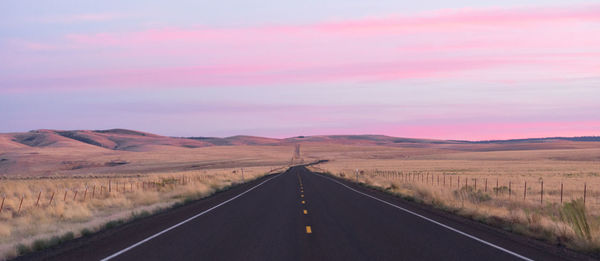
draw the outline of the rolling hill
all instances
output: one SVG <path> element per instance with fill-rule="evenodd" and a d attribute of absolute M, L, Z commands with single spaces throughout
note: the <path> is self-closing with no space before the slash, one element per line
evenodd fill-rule
<path fill-rule="evenodd" d="M 298 143 L 379 146 L 387 146 L 421 148 L 443 148 L 472 151 L 537 149 L 544 148 L 572 148 L 577 142 L 577 146 L 591 142 L 600 142 L 600 137 L 562 137 L 482 141 L 447 140 L 401 138 L 382 135 L 332 135 L 300 136 L 281 139 L 239 135 L 225 138 L 211 137 L 171 137 L 124 129 L 110 129 L 108 130 L 37 130 L 21 133 L 10 133 L 0 134 L 0 152 L 29 147 L 46 148 L 72 147 L 89 148 L 93 146 L 111 150 L 126 151 L 149 151 L 166 146 L 189 148 L 197 148 L 213 146 L 271 146 L 290 145 Z"/>
<path fill-rule="evenodd" d="M 350 155 L 388 159 L 400 159 L 420 155 L 430 155 L 444 153 L 538 150 L 596 149 L 600 147 L 599 137 L 548 138 L 496 141 L 464 141 L 402 138 L 380 135 L 332 135 L 302 136 L 280 139 L 250 136 L 214 137 L 171 137 L 124 129 L 94 130 L 50 130 L 45 129 L 26 132 L 0 134 L 0 174 L 5 175 L 43 176 L 100 173 L 145 173 L 153 171 L 169 171 L 177 169 L 199 169 L 207 167 L 239 166 L 259 164 L 276 165 L 285 165 L 290 159 L 294 144 L 302 144 L 304 156 L 313 160 L 335 157 L 346 157 Z"/>

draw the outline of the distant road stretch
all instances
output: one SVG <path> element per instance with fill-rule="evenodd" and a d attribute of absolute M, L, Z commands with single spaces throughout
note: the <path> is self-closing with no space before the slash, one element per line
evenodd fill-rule
<path fill-rule="evenodd" d="M 302 166 L 294 167 L 283 173 L 259 179 L 186 206 L 140 220 L 57 249 L 22 257 L 22 259 L 66 260 L 326 260 L 517 260 L 564 260 L 569 258 L 558 255 L 541 247 L 523 243 L 512 236 L 473 222 L 439 213 L 402 200 L 327 176 L 311 172 Z"/>

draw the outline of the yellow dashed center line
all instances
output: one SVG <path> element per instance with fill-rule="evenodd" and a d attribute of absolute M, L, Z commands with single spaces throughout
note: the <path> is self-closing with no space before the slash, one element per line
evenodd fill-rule
<path fill-rule="evenodd" d="M 304 198 L 304 191 L 302 181 L 302 180 L 298 175 L 299 187 L 300 185 L 301 198 Z M 311 226 L 306 226 L 306 233 L 308 234 L 312 234 L 312 230 Z M 303 209 L 303 214 L 305 215 L 309 214 L 308 213 L 307 209 Z M 301 202 L 302 204 L 306 204 L 306 201 L 302 200 Z"/>

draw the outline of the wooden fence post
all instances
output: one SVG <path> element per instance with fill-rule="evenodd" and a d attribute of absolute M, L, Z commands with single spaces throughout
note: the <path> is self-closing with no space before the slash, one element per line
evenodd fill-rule
<path fill-rule="evenodd" d="M 85 201 L 87 196 L 88 186 L 85 187 L 83 202 L 84 201 Z"/>
<path fill-rule="evenodd" d="M 65 189 L 64 198 L 63 196 L 63 201 L 66 201 L 67 191 L 69 190 Z"/>
<path fill-rule="evenodd" d="M 74 197 L 73 196 L 73 201 L 76 201 L 76 197 L 78 192 L 78 190 L 75 190 Z"/>
<path fill-rule="evenodd" d="M 95 198 L 95 185 L 93 185 L 92 198 L 92 199 Z"/>
<path fill-rule="evenodd" d="M 541 182 L 541 191 L 540 204 L 544 204 L 543 203 L 544 187 L 543 186 L 544 182 L 543 184 L 543 179 Z"/>
<path fill-rule="evenodd" d="M 48 204 L 48 206 L 51 206 L 51 204 L 53 200 L 55 194 L 54 190 L 51 196 L 50 200 Z"/>
<path fill-rule="evenodd" d="M 108 187 L 108 191 L 110 194 L 111 190 L 111 181 L 109 178 Z"/>
<path fill-rule="evenodd" d="M 584 183 L 584 189 L 583 202 L 585 206 L 586 200 L 587 184 L 588 183 Z"/>
<path fill-rule="evenodd" d="M 524 193 L 523 200 L 526 200 L 526 193 L 527 187 L 527 183 L 525 180 L 524 185 Z"/>
<path fill-rule="evenodd" d="M 499 181 L 497 177 L 496 188 L 496 192 L 495 190 L 496 196 L 497 196 L 499 192 Z"/>
<path fill-rule="evenodd" d="M 477 189 L 477 178 L 475 178 L 474 181 L 474 191 L 478 190 Z"/>
<path fill-rule="evenodd" d="M 2 211 L 5 200 L 5 197 L 7 197 L 3 194 L 2 202 L 0 206 L 0 214 Z"/>
<path fill-rule="evenodd" d="M 38 207 L 39 207 L 39 202 L 41 195 L 41 189 L 40 192 L 38 194 L 37 200 L 35 206 Z"/>
<path fill-rule="evenodd" d="M 20 202 L 17 214 L 19 214 L 21 209 L 24 197 L 24 194 L 23 194 L 20 200 Z"/>
<path fill-rule="evenodd" d="M 487 192 L 488 180 L 489 179 L 485 178 L 485 185 L 484 192 Z"/>
<path fill-rule="evenodd" d="M 511 187 L 511 181 L 509 181 L 509 200 L 511 197 L 512 192 Z"/>
<path fill-rule="evenodd" d="M 563 201 L 563 184 L 561 181 L 561 185 L 560 198 L 560 202 L 562 205 Z"/>

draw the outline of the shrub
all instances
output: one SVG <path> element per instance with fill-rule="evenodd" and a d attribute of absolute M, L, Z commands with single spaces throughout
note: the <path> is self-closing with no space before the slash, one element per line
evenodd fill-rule
<path fill-rule="evenodd" d="M 468 200 L 473 203 L 479 203 L 488 201 L 492 199 L 491 196 L 486 193 L 485 193 L 480 190 L 475 191 L 473 187 L 467 186 L 465 186 L 453 192 L 455 198 L 462 200 L 460 201 Z"/>
<path fill-rule="evenodd" d="M 494 188 L 493 189 L 494 193 L 498 193 L 502 194 L 504 193 L 508 193 L 509 190 L 507 186 L 500 186 L 502 187 Z"/>
<path fill-rule="evenodd" d="M 131 216 L 133 220 L 143 218 L 149 216 L 151 213 L 145 210 L 137 212 L 135 211 L 132 212 Z"/>
<path fill-rule="evenodd" d="M 113 220 L 108 222 L 104 225 L 104 229 L 108 229 L 116 227 L 119 225 L 123 224 L 125 222 L 122 220 Z"/>
<path fill-rule="evenodd" d="M 61 242 L 64 242 L 74 239 L 74 233 L 72 232 L 68 232 L 64 234 L 63 235 L 61 238 Z"/>
<path fill-rule="evenodd" d="M 27 245 L 22 244 L 18 244 L 16 247 L 18 255 L 23 255 L 28 253 L 32 251 L 31 250 Z"/>
<path fill-rule="evenodd" d="M 387 187 L 384 189 L 387 191 L 394 191 L 398 189 L 398 186 L 392 183 L 393 184 L 389 184 L 391 185 Z"/>
<path fill-rule="evenodd" d="M 90 230 L 86 228 L 85 228 L 81 230 L 81 235 L 84 236 L 88 236 L 92 234 L 93 232 Z"/>
<path fill-rule="evenodd" d="M 47 241 L 43 239 L 38 239 L 33 242 L 32 247 L 31 247 L 33 251 L 39 251 L 44 249 L 48 247 L 49 246 Z"/>
<path fill-rule="evenodd" d="M 569 224 L 577 236 L 577 237 L 586 241 L 587 242 L 591 242 L 592 240 L 591 232 L 587 217 L 585 206 L 582 199 L 580 198 L 564 204 L 560 212 L 561 219 L 568 224 Z"/>

